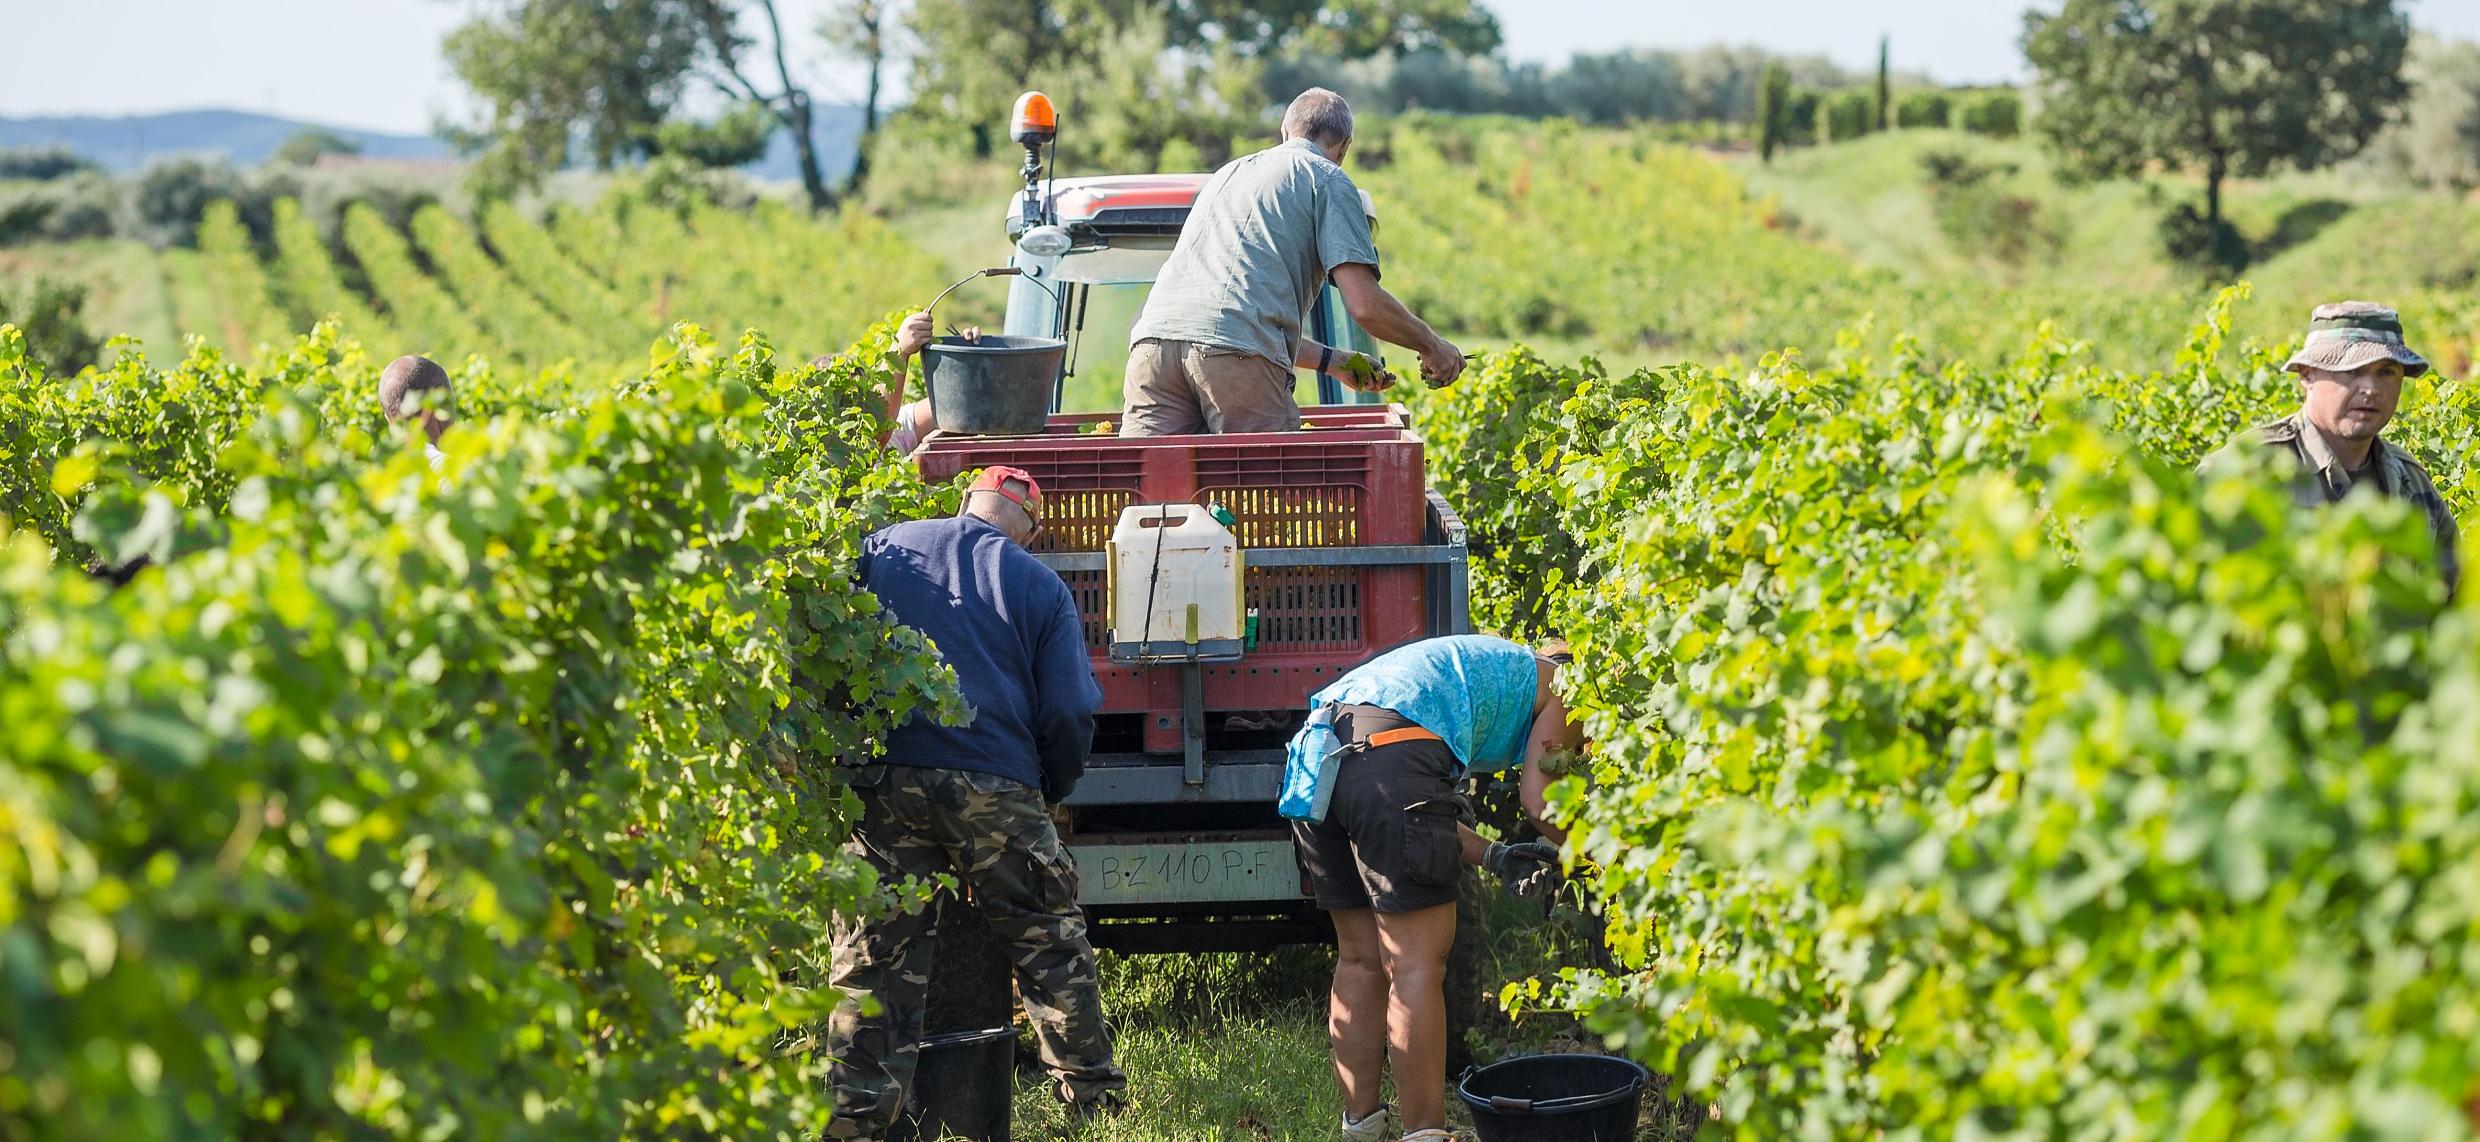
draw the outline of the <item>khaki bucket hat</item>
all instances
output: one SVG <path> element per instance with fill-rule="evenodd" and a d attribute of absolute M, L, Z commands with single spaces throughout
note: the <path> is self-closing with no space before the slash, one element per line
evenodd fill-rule
<path fill-rule="evenodd" d="M 2380 360 L 2391 359 L 2403 365 L 2406 377 L 2418 377 L 2429 369 L 2428 361 L 2407 347 L 2399 314 L 2395 309 L 2369 302 L 2351 301 L 2318 306 L 2314 311 L 2304 347 L 2283 366 L 2294 373 L 2308 367 L 2331 372 L 2351 372 Z"/>

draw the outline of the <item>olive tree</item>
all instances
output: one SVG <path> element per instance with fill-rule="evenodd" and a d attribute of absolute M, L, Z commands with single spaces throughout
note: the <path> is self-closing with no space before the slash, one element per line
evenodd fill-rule
<path fill-rule="evenodd" d="M 2310 170 L 2353 156 L 2379 132 L 2408 93 L 2402 70 L 2410 38 L 2409 19 L 2392 0 L 2067 0 L 2059 10 L 2028 12 L 2022 46 L 2042 89 L 2037 127 L 2074 175 L 2120 178 L 2154 165 L 2202 173 L 2205 184 L 2204 225 L 2223 231 L 2222 189 L 2228 178 L 2262 176 L 2283 165 Z"/>

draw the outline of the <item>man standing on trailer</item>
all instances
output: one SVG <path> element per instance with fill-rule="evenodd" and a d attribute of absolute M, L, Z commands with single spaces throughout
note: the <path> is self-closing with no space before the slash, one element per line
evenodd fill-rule
<path fill-rule="evenodd" d="M 992 467 L 975 480 L 958 517 L 897 524 L 867 539 L 857 573 L 894 619 L 927 635 L 953 670 L 974 716 L 953 727 L 915 717 L 889 734 L 883 757 L 849 777 L 863 810 L 847 852 L 868 862 L 886 880 L 952 875 L 965 886 L 1006 951 L 1055 1094 L 1079 1117 L 1119 1107 L 1126 1086 L 1104 1018 L 1075 866 L 1058 835 L 1048 809 L 1067 796 L 1085 769 L 1101 692 L 1092 675 L 1077 609 L 1066 583 L 1024 549 L 1040 527 L 1041 491 L 1031 476 L 1016 468 Z M 836 934 L 831 981 L 840 989 L 873 997 L 881 1010 L 865 1016 L 856 998 L 841 1004 L 828 1026 L 834 1139 L 880 1138 L 897 1122 L 918 1058 L 933 936 L 928 911 L 871 918 Z"/>
<path fill-rule="evenodd" d="M 2408 347 L 2398 311 L 2371 302 L 2350 301 L 2316 307 L 2304 346 L 2284 367 L 2300 376 L 2303 404 L 2291 417 L 2258 427 L 2206 459 L 2201 469 L 2243 449 L 2274 448 L 2289 460 L 2294 501 L 2305 508 L 2335 503 L 2363 488 L 2406 502 L 2423 513 L 2435 544 L 2439 570 L 2449 595 L 2457 590 L 2460 574 L 2457 523 L 2426 470 L 2404 451 L 2380 438 L 2396 412 L 2405 380 L 2425 374 L 2429 362 Z"/>
<path fill-rule="evenodd" d="M 1392 379 L 1302 335 L 1303 322 L 1323 283 L 1332 280 L 1353 319 L 1377 338 L 1418 352 L 1425 381 L 1436 387 L 1453 382 L 1465 367 L 1463 355 L 1379 284 L 1379 258 L 1360 192 L 1340 166 L 1353 138 L 1353 113 L 1341 95 L 1316 87 L 1295 98 L 1283 118 L 1283 144 L 1234 160 L 1203 186 L 1134 327 L 1124 389 L 1122 436 L 1293 431 L 1302 421 L 1293 392 L 1295 366 L 1355 378 L 1354 387 L 1375 391 Z"/>

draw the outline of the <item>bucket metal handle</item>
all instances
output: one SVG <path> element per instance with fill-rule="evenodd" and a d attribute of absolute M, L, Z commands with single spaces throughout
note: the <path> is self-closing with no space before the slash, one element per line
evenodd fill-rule
<path fill-rule="evenodd" d="M 979 278 L 1005 276 L 1023 277 L 1052 296 L 1055 303 L 1059 301 L 1057 290 L 1035 278 L 1027 277 L 1024 268 L 1015 266 L 980 268 L 944 288 L 922 312 L 934 312 L 937 305 L 959 288 Z"/>
<path fill-rule="evenodd" d="M 1489 1099 L 1492 1110 L 1507 1113 L 1549 1113 L 1568 1109 L 1597 1100 L 1608 1098 L 1613 1093 L 1608 1091 L 1538 1100 L 1514 1098 L 1494 1095 Z"/>

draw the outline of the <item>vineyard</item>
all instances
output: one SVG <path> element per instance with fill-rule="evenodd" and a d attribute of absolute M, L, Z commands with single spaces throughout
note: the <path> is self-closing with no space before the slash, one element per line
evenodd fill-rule
<path fill-rule="evenodd" d="M 837 349 L 857 329 L 903 303 L 924 301 L 940 287 L 935 264 L 882 223 L 854 212 L 822 226 L 782 204 L 764 203 L 746 212 L 710 205 L 670 206 L 615 193 L 591 208 L 562 210 L 538 222 L 502 202 L 483 207 L 478 219 L 461 217 L 436 204 L 421 207 L 400 230 L 365 204 L 347 208 L 334 243 L 289 199 L 277 200 L 264 250 L 229 203 L 209 207 L 197 240 L 220 308 L 218 323 L 238 331 L 245 345 L 281 343 L 293 333 L 330 316 L 375 353 L 423 353 L 455 367 L 475 358 L 495 368 L 534 371 L 568 364 L 581 374 L 602 375 L 638 367 L 646 348 L 678 321 L 720 329 L 763 328 L 795 341 L 783 348 L 805 359 Z"/>
<path fill-rule="evenodd" d="M 1563 684 L 1590 719 L 1591 769 L 1553 788 L 1616 969 L 1565 969 L 1508 988 L 1514 1011 L 1562 1011 L 1714 1110 L 1707 1137 L 2445 1138 L 2467 1136 L 2480 1067 L 2480 601 L 2448 598 L 2418 515 L 2369 496 L 2310 519 L 2261 468 L 2195 466 L 2238 432 L 2296 407 L 2280 344 L 2318 296 L 1979 283 L 1864 267 L 1811 239 L 1713 157 L 1621 131 L 1434 130 L 1415 116 L 1356 151 L 1400 296 L 1486 353 L 1457 386 L 1412 399 L 1434 484 L 1470 525 L 1478 627 L 1574 642 Z M 220 203 L 197 232 L 223 335 L 55 376 L 0 329 L 0 1137 L 806 1137 L 823 1121 L 824 931 L 905 895 L 841 852 L 848 802 L 832 770 L 917 707 L 959 712 L 937 658 L 850 582 L 851 559 L 869 530 L 956 504 L 878 448 L 893 313 L 956 276 L 889 218 L 662 204 L 618 193 L 586 208 L 345 213 L 331 234 L 284 200 L 261 227 Z M 2386 296 L 2442 370 L 2409 384 L 2393 430 L 2467 522 L 2480 507 L 2480 395 L 2462 381 L 2480 347 L 2480 296 L 2344 269 L 2325 292 Z M 457 420 L 435 472 L 371 396 L 380 364 L 418 351 L 455 373 Z M 1265 1134 L 1329 1138 L 1333 1107 L 1318 1090 Z"/>
<path fill-rule="evenodd" d="M 1908 356 L 1810 369 L 1776 359 L 1734 378 L 1693 366 L 1620 378 L 1513 357 L 1423 416 L 1434 448 L 1475 461 L 1449 467 L 1450 493 L 1469 504 L 1494 624 L 1573 638 L 1598 755 L 1592 785 L 1565 789 L 1625 970 L 1519 987 L 1516 1002 L 1579 1007 L 1590 1025 L 1713 1098 L 1740 1137 L 2459 1137 L 2473 1081 L 2480 958 L 2480 638 L 2469 603 L 2446 613 L 2424 526 L 2390 504 L 2304 527 L 2279 482 L 2245 470 L 2200 482 L 2189 467 L 2241 425 L 2278 415 L 2291 397 L 2275 356 L 2227 342 L 2227 307 L 2217 307 L 2170 370 L 2136 374 L 2097 369 L 2057 342 L 2034 343 L 2006 369 L 1927 371 Z M 2470 511 L 2475 415 L 2466 388 L 2425 392 L 2405 434 L 2460 510 Z"/>

